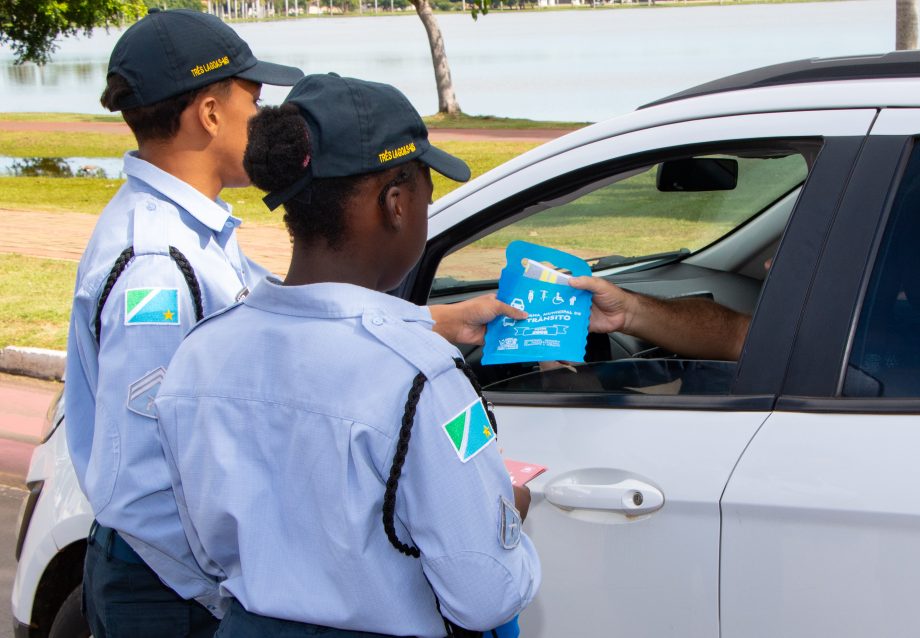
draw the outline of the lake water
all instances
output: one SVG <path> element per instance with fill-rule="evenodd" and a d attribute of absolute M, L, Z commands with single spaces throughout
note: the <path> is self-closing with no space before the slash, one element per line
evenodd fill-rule
<path fill-rule="evenodd" d="M 581 10 L 545 12 L 494 11 L 474 22 L 468 14 L 438 15 L 460 106 L 466 113 L 576 121 L 596 121 L 632 110 L 636 106 L 690 86 L 754 67 L 801 58 L 885 52 L 894 48 L 895 3 L 891 0 L 852 0 L 843 2 L 689 7 Z M 261 59 L 298 66 L 309 72 L 333 72 L 396 84 L 423 114 L 437 112 L 437 101 L 427 37 L 418 18 L 413 14 L 358 18 L 309 18 L 279 22 L 233 25 Z M 104 86 L 107 57 L 121 32 L 96 30 L 92 37 L 64 39 L 49 66 L 13 65 L 10 49 L 0 46 L 0 111 L 66 111 L 102 113 L 98 98 Z M 280 102 L 287 89 L 267 87 L 263 94 L 267 103 Z"/>

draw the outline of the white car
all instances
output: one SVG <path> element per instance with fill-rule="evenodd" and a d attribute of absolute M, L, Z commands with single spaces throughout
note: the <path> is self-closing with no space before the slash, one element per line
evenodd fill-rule
<path fill-rule="evenodd" d="M 446 303 L 495 289 L 508 241 L 522 239 L 579 254 L 601 275 L 630 290 L 666 297 L 703 296 L 753 316 L 739 362 L 688 360 L 623 334 L 590 335 L 584 365 L 544 371 L 527 364 L 480 366 L 478 348 L 465 351 L 494 403 L 504 456 L 549 468 L 530 483 L 533 501 L 525 526 L 541 554 L 544 584 L 520 622 L 527 638 L 618 636 L 734 638 L 903 636 L 920 634 L 914 600 L 920 591 L 920 462 L 920 298 L 920 52 L 880 56 L 795 62 L 740 74 L 677 94 L 624 116 L 583 129 L 526 153 L 440 199 L 431 209 L 428 248 L 398 293 L 418 303 Z M 60 428 L 34 454 L 13 601 L 18 635 L 46 635 L 56 614 L 70 619 L 90 516 L 76 486 Z"/>

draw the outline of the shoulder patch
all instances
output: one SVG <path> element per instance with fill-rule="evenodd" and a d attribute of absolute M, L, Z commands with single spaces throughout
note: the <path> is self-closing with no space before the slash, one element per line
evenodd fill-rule
<path fill-rule="evenodd" d="M 125 295 L 125 325 L 179 325 L 180 321 L 179 296 L 177 288 L 135 288 L 126 290 Z"/>
<path fill-rule="evenodd" d="M 461 462 L 466 463 L 484 449 L 496 438 L 492 428 L 482 400 L 478 398 L 457 415 L 444 423 L 442 427 Z"/>
<path fill-rule="evenodd" d="M 144 417 L 153 418 L 157 417 L 154 401 L 166 372 L 163 367 L 159 367 L 149 372 L 129 386 L 128 392 L 127 409 Z"/>

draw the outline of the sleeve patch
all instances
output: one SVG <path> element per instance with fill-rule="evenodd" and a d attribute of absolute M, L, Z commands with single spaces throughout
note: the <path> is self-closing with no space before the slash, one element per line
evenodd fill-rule
<path fill-rule="evenodd" d="M 129 386 L 127 408 L 138 415 L 150 418 L 158 418 L 154 401 L 166 372 L 163 367 L 159 367 L 149 372 Z"/>
<path fill-rule="evenodd" d="M 126 290 L 125 297 L 125 325 L 180 325 L 179 297 L 177 288 L 136 288 Z"/>
<path fill-rule="evenodd" d="M 520 544 L 522 521 L 518 512 L 514 505 L 504 497 L 500 497 L 500 522 L 499 539 L 503 548 L 507 550 L 513 549 Z"/>
<path fill-rule="evenodd" d="M 442 427 L 461 462 L 466 463 L 489 445 L 495 438 L 489 419 L 482 401 L 478 398 L 470 405 L 457 415 L 446 422 Z"/>

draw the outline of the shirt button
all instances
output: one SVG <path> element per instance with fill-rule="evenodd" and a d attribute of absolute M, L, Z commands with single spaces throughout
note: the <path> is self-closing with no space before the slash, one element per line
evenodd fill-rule
<path fill-rule="evenodd" d="M 157 209 L 156 203 L 152 201 L 148 201 L 146 205 L 147 210 L 149 211 L 153 211 Z"/>
<path fill-rule="evenodd" d="M 229 229 L 233 227 L 233 226 L 232 222 L 228 221 L 224 224 L 224 227 L 228 229 Z"/>
<path fill-rule="evenodd" d="M 371 319 L 372 324 L 376 326 L 380 326 L 384 324 L 385 323 L 385 319 L 379 315 L 375 316 Z"/>

